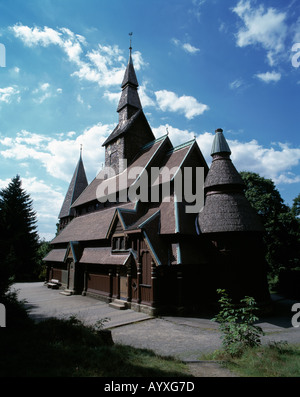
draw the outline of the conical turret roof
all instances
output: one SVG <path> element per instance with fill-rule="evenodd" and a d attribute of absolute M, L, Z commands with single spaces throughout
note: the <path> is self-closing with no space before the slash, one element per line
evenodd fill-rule
<path fill-rule="evenodd" d="M 245 231 L 263 231 L 263 226 L 258 216 L 244 195 L 244 184 L 242 179 L 232 162 L 230 158 L 231 151 L 221 129 L 217 129 L 215 135 L 211 153 L 213 160 L 204 185 L 206 197 L 203 209 L 199 214 L 198 219 L 199 227 L 202 233 L 236 232 Z"/>
<path fill-rule="evenodd" d="M 223 130 L 220 128 L 218 128 L 215 132 L 215 134 L 211 151 L 211 156 L 215 155 L 213 154 L 225 153 L 229 153 L 230 156 L 231 152 L 231 151 L 227 142 L 223 134 Z"/>
<path fill-rule="evenodd" d="M 59 219 L 72 215 L 71 212 L 72 211 L 71 207 L 73 203 L 79 196 L 88 185 L 88 183 L 83 163 L 81 152 L 80 157 L 75 170 L 67 191 L 61 210 L 59 214 Z"/>

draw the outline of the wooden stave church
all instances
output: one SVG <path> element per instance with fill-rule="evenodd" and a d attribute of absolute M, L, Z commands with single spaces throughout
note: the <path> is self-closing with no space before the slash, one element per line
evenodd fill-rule
<path fill-rule="evenodd" d="M 170 193 L 167 199 L 161 196 L 158 202 L 129 201 L 120 203 L 118 199 L 120 191 L 116 190 L 117 198 L 114 202 L 99 199 L 98 186 L 108 177 L 98 176 L 88 185 L 81 154 L 60 212 L 58 234 L 51 242 L 52 249 L 44 259 L 47 266 L 47 281 L 54 279 L 59 280 L 65 294 L 79 294 L 92 296 L 110 303 L 155 315 L 166 313 L 197 313 L 209 310 L 215 305 L 217 298 L 216 289 L 225 288 L 236 301 L 245 296 L 253 296 L 261 307 L 270 302 L 266 273 L 266 266 L 262 239 L 264 231 L 257 214 L 253 210 L 243 193 L 243 183 L 230 158 L 231 152 L 221 129 L 217 129 L 212 146 L 212 164 L 209 168 L 195 139 L 173 148 L 168 135 L 156 139 L 144 114 L 138 93 L 138 84 L 132 60 L 130 47 L 130 55 L 121 87 L 122 91 L 117 111 L 119 115 L 119 123 L 103 144 L 105 148 L 105 166 L 113 170 L 118 178 L 127 166 L 126 172 L 138 166 L 144 172 L 150 172 L 153 166 L 181 169 L 183 180 L 185 167 L 190 167 L 194 170 L 198 167 L 204 168 L 204 186 L 205 200 L 203 209 L 198 214 L 186 213 L 186 201 L 177 201 L 174 189 L 174 175 L 170 175 Z M 140 174 L 127 182 L 125 192 L 140 179 Z M 200 182 L 193 171 L 192 183 L 194 187 Z"/>

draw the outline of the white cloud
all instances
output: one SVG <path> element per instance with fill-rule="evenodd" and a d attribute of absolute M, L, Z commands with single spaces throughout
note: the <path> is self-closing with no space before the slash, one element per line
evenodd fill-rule
<path fill-rule="evenodd" d="M 118 102 L 120 98 L 120 92 L 116 93 L 111 92 L 107 91 L 105 91 L 103 95 L 103 97 L 108 99 L 110 101 L 115 104 L 118 104 Z"/>
<path fill-rule="evenodd" d="M 51 45 L 56 45 L 61 48 L 66 55 L 68 60 L 74 64 L 77 69 L 70 75 L 78 77 L 81 80 L 97 83 L 99 86 L 104 87 L 121 84 L 124 73 L 125 63 L 124 65 L 125 58 L 123 57 L 122 52 L 116 45 L 112 46 L 108 46 L 98 45 L 97 49 L 84 54 L 83 48 L 87 44 L 83 36 L 75 34 L 70 30 L 64 27 L 56 30 L 46 27 L 42 28 L 36 27 L 32 28 L 21 24 L 16 24 L 10 28 L 15 36 L 24 42 L 24 44 L 30 47 L 37 46 L 47 47 Z M 135 66 L 138 71 L 145 63 L 140 52 L 136 52 L 132 54 L 136 63 Z"/>
<path fill-rule="evenodd" d="M 300 148 L 292 147 L 285 143 L 278 143 L 269 148 L 264 147 L 255 140 L 243 143 L 236 140 L 232 141 L 228 140 L 228 142 L 232 152 L 231 158 L 239 171 L 249 171 L 256 172 L 265 177 L 270 178 L 276 183 L 282 183 L 287 180 L 287 175 L 289 175 L 289 183 L 294 183 L 298 181 L 299 176 L 295 176 L 292 178 L 289 171 L 294 167 L 298 166 L 300 162 Z"/>
<path fill-rule="evenodd" d="M 182 46 L 183 49 L 187 52 L 191 54 L 192 54 L 196 53 L 200 51 L 200 49 L 194 46 L 193 46 L 189 43 L 184 43 Z"/>
<path fill-rule="evenodd" d="M 179 40 L 175 38 L 174 38 L 171 40 L 173 44 L 181 48 L 186 52 L 190 54 L 194 54 L 200 51 L 200 49 L 194 46 L 189 43 L 183 43 Z"/>
<path fill-rule="evenodd" d="M 147 93 L 147 82 L 144 82 L 139 88 L 139 95 L 141 102 L 142 106 L 145 107 L 151 106 L 155 106 L 155 102 Z"/>
<path fill-rule="evenodd" d="M 284 42 L 288 32 L 286 20 L 288 15 L 284 12 L 281 12 L 272 7 L 266 9 L 261 3 L 256 9 L 250 0 L 240 0 L 233 10 L 241 19 L 243 23 L 243 27 L 240 28 L 236 36 L 238 47 L 244 47 L 250 45 L 261 45 L 267 52 L 267 58 L 270 65 L 272 66 L 276 63 L 276 58 L 284 49 Z"/>
<path fill-rule="evenodd" d="M 277 72 L 273 71 L 272 72 L 260 73 L 259 73 L 254 76 L 266 83 L 275 82 L 279 81 L 281 78 L 281 74 Z"/>
<path fill-rule="evenodd" d="M 14 98 L 16 98 L 17 102 L 20 102 L 21 97 L 19 96 L 20 92 L 16 86 L 9 86 L 11 87 L 0 88 L 0 102 L 11 103 Z"/>
<path fill-rule="evenodd" d="M 35 89 L 31 92 L 35 95 L 39 97 L 34 98 L 34 102 L 41 104 L 42 103 L 47 99 L 62 93 L 62 89 L 60 88 L 53 90 L 49 83 L 40 83 L 38 88 Z"/>
<path fill-rule="evenodd" d="M 199 115 L 210 108 L 206 105 L 198 102 L 194 97 L 190 96 L 182 95 L 184 96 L 179 97 L 173 92 L 165 90 L 161 90 L 155 92 L 156 99 L 158 103 L 159 108 L 164 111 L 179 112 L 184 114 L 187 119 L 191 119 Z"/>
<path fill-rule="evenodd" d="M 73 160 L 79 158 L 80 145 L 82 144 L 86 167 L 95 175 L 104 160 L 104 151 L 101 144 L 112 130 L 112 126 L 99 123 L 83 131 L 83 133 L 76 137 L 74 131 L 61 135 L 57 138 L 52 138 L 46 137 L 40 134 L 33 133 L 23 130 L 14 137 L 0 137 L 0 143 L 4 148 L 0 152 L 2 157 L 17 160 L 15 161 L 34 160 L 41 164 L 46 170 L 48 174 L 56 178 L 69 182 L 76 165 Z"/>
<path fill-rule="evenodd" d="M 243 85 L 243 80 L 241 79 L 237 79 L 235 80 L 229 84 L 230 89 L 237 89 Z"/>
<path fill-rule="evenodd" d="M 21 38 L 25 45 L 29 46 L 40 45 L 45 47 L 51 44 L 62 45 L 61 33 L 58 32 L 53 29 L 46 27 L 42 30 L 37 27 L 31 28 L 27 26 L 21 24 L 17 24 L 10 28 L 14 33 L 16 37 Z"/>

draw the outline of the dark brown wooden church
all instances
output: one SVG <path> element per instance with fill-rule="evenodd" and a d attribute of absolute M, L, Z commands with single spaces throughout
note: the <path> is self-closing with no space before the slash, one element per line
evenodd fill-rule
<path fill-rule="evenodd" d="M 138 84 L 130 52 L 129 60 L 122 84 L 122 91 L 117 111 L 119 115 L 119 123 L 103 144 L 105 148 L 105 166 L 113 175 L 101 173 L 88 185 L 81 154 L 59 215 L 60 220 L 59 233 L 51 242 L 52 250 L 44 259 L 47 265 L 47 280 L 59 280 L 64 293 L 90 295 L 106 301 L 117 307 L 125 307 L 154 314 L 169 312 L 197 312 L 208 309 L 217 300 L 217 288 L 225 288 L 232 297 L 239 299 L 247 295 L 252 296 L 261 304 L 269 300 L 262 238 L 263 228 L 256 214 L 244 196 L 242 181 L 230 158 L 230 150 L 221 129 L 217 129 L 212 146 L 212 165 L 208 166 L 195 139 L 174 148 L 167 134 L 156 140 L 143 112 L 138 93 Z M 183 197 L 179 201 L 175 187 L 175 174 L 180 171 L 180 177 L 184 183 L 186 169 L 191 169 L 193 192 L 202 181 L 197 179 L 196 168 L 204 169 L 204 207 L 197 213 L 186 212 L 187 200 Z M 138 185 L 145 173 L 149 175 L 152 169 L 176 169 L 168 176 L 169 190 L 166 197 L 163 192 L 161 179 L 156 180 L 157 200 L 128 199 L 130 187 Z M 114 187 L 106 194 L 100 187 L 103 182 Z M 125 172 L 129 176 L 121 186 L 120 181 Z M 136 175 L 129 171 L 140 170 Z M 148 178 L 149 188 L 154 187 Z"/>

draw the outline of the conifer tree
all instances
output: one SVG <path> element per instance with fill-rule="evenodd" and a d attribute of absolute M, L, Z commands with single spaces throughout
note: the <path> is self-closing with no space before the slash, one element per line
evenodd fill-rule
<path fill-rule="evenodd" d="M 2 189 L 0 192 L 1 244 L 1 264 L 0 275 L 2 274 L 7 277 L 13 276 L 16 281 L 33 278 L 36 268 L 36 254 L 38 246 L 38 238 L 36 222 L 36 215 L 33 210 L 31 197 L 22 189 L 22 184 L 19 174 L 12 179 L 7 188 Z"/>

